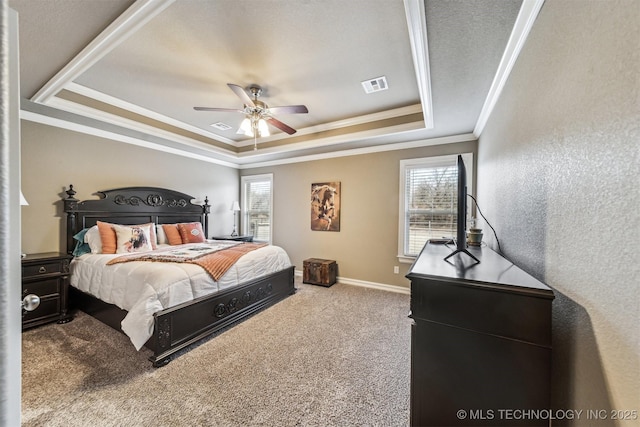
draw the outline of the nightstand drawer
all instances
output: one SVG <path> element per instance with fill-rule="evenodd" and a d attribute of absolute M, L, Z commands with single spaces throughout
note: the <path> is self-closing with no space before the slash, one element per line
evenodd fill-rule
<path fill-rule="evenodd" d="M 63 272 L 62 264 L 59 260 L 55 262 L 43 262 L 35 264 L 27 265 L 23 265 L 22 270 L 22 274 L 23 278 L 26 278 L 48 274 L 58 274 Z"/>
<path fill-rule="evenodd" d="M 24 312 L 22 319 L 23 324 L 23 328 L 31 326 L 28 322 L 33 321 L 39 323 L 45 323 L 50 320 L 58 320 L 60 317 L 60 312 L 61 308 L 60 304 L 61 300 L 58 296 L 53 298 L 47 298 L 41 299 L 39 307 L 35 310 L 30 312 Z"/>
<path fill-rule="evenodd" d="M 57 277 L 53 277 L 53 278 L 35 281 L 24 281 L 23 286 L 23 294 L 35 294 L 42 298 L 43 297 L 49 295 L 56 295 L 60 293 L 61 286 L 64 279 Z"/>

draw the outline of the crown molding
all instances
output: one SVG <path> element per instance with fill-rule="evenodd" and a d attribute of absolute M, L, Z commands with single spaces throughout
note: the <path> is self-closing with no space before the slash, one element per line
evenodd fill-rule
<path fill-rule="evenodd" d="M 274 147 L 265 148 L 255 151 L 246 151 L 238 154 L 239 158 L 251 157 L 254 158 L 275 154 L 286 153 L 292 153 L 307 149 L 312 149 L 320 147 L 326 147 L 330 145 L 338 145 L 373 137 L 386 136 L 403 132 L 424 129 L 420 122 L 412 122 L 383 128 L 384 132 L 379 129 L 374 129 L 329 137 L 322 138 Z"/>
<path fill-rule="evenodd" d="M 425 129 L 432 129 L 434 126 L 430 72 L 426 20 L 424 0 L 404 0 L 405 11 L 409 33 L 409 36 L 417 82 L 420 95 L 423 114 L 424 117 Z"/>
<path fill-rule="evenodd" d="M 48 102 L 47 106 L 53 108 L 75 114 L 105 123 L 114 125 L 149 135 L 161 138 L 187 146 L 198 149 L 233 160 L 237 157 L 235 152 L 221 148 L 177 134 L 144 124 L 112 114 L 70 101 L 63 99 L 54 97 Z"/>
<path fill-rule="evenodd" d="M 25 109 L 25 104 L 19 113 L 21 119 L 120 142 L 220 165 L 238 169 L 244 169 L 334 158 L 381 152 L 417 148 L 426 146 L 470 141 L 475 139 L 474 134 L 464 134 L 437 138 L 421 139 L 398 143 L 391 142 L 374 146 L 350 149 L 311 155 L 303 155 L 275 160 L 256 161 L 258 158 L 280 153 L 259 153 L 244 157 L 231 153 L 221 153 L 210 151 L 211 155 L 198 154 L 168 145 L 176 142 L 168 138 L 163 139 L 151 137 L 145 133 L 121 127 L 113 123 L 112 129 L 99 128 L 95 123 L 80 123 L 78 119 L 99 120 L 77 115 L 75 120 L 64 115 L 74 114 L 57 109 L 57 114 L 40 110 L 53 108 L 35 103 L 29 103 L 33 106 L 32 110 Z"/>
<path fill-rule="evenodd" d="M 402 107 L 364 115 L 314 126 L 298 129 L 295 136 L 301 136 L 329 131 L 351 126 L 359 125 L 414 114 L 421 111 L 420 103 L 410 106 Z M 260 141 L 265 142 L 277 141 L 284 138 L 276 136 L 270 136 L 272 137 L 260 138 Z M 237 146 L 242 147 L 254 145 L 253 139 L 238 142 Z"/>
<path fill-rule="evenodd" d="M 249 164 L 239 165 L 239 169 L 248 169 L 262 167 L 267 167 L 312 161 L 322 160 L 368 154 L 417 148 L 435 145 L 448 144 L 472 141 L 476 139 L 472 133 L 433 138 L 421 139 L 398 143 L 391 143 L 372 146 L 335 151 L 325 153 L 292 157 L 276 160 L 260 162 L 253 162 Z"/>
<path fill-rule="evenodd" d="M 127 135 L 109 130 L 101 129 L 94 126 L 80 123 L 46 114 L 22 109 L 20 112 L 21 119 L 64 129 L 129 144 L 198 160 L 233 168 L 238 168 L 238 164 L 207 156 L 201 155 L 172 147 L 145 138 Z"/>
<path fill-rule="evenodd" d="M 109 105 L 165 123 L 175 127 L 189 131 L 203 136 L 229 145 L 236 146 L 236 142 L 232 140 L 204 130 L 200 128 L 158 113 L 128 102 L 121 99 L 73 82 L 70 82 L 64 89 L 91 99 L 105 103 Z M 78 111 L 81 111 L 81 106 L 79 106 Z M 98 110 L 93 109 L 96 113 Z"/>
<path fill-rule="evenodd" d="M 207 132 L 199 128 L 130 103 L 79 84 L 71 82 L 64 89 L 97 101 L 174 126 L 235 147 L 246 147 L 254 144 L 253 139 L 237 142 L 220 136 L 214 133 Z M 183 142 L 189 144 L 206 144 L 160 130 L 147 125 L 112 114 L 81 104 L 55 97 L 52 97 L 48 105 L 78 114 L 137 130 L 164 137 L 171 135 Z M 364 124 L 414 114 L 421 111 L 421 104 L 416 104 L 410 106 L 402 107 L 324 124 L 300 129 L 296 132 L 297 136 L 310 135 L 351 126 Z M 324 145 L 328 142 L 327 138 L 313 139 L 307 143 L 292 144 L 278 147 L 277 151 L 293 151 L 301 147 L 305 148 Z M 330 138 L 334 143 L 347 142 L 356 137 L 353 133 Z M 260 142 L 282 141 L 284 137 L 276 136 L 260 138 Z M 380 131 L 371 130 L 369 136 L 378 136 Z"/>
<path fill-rule="evenodd" d="M 62 89 L 108 53 L 176 0 L 137 0 L 93 40 L 34 95 L 31 99 L 34 102 L 45 104 Z"/>
<path fill-rule="evenodd" d="M 476 137 L 479 138 L 502 92 L 510 74 L 532 28 L 540 10 L 543 5 L 545 0 L 523 0 L 522 5 L 517 17 L 511 34 L 491 86 L 480 113 L 473 132 Z"/>

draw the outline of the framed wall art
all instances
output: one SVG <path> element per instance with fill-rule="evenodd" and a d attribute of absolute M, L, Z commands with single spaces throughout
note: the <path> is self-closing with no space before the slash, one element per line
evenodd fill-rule
<path fill-rule="evenodd" d="M 311 184 L 311 230 L 318 231 L 340 231 L 340 211 L 341 207 L 340 200 L 341 195 L 340 182 L 323 182 L 321 183 L 315 183 Z"/>

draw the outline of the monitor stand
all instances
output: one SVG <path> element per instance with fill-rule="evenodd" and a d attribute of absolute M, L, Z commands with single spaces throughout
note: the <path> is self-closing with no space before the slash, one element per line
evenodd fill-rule
<path fill-rule="evenodd" d="M 474 260 L 476 261 L 476 264 L 479 264 L 480 262 L 477 258 L 466 249 L 457 249 L 454 251 L 446 257 L 443 259 L 446 261 L 451 257 L 459 253 L 464 253 L 466 254 Z"/>

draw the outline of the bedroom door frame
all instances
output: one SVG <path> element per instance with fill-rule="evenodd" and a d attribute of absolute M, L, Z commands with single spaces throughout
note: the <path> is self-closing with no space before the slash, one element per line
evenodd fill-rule
<path fill-rule="evenodd" d="M 2 126 L 0 141 L 0 183 L 0 276 L 0 378 L 0 425 L 5 426 L 20 425 L 21 419 L 21 302 L 21 264 L 20 260 L 21 246 L 20 187 L 20 98 L 19 75 L 18 34 L 18 13 L 8 7 L 7 2 L 1 1 L 0 6 L 0 40 L 4 41 L 0 50 L 0 62 L 2 66 L 0 89 L 3 95 L 0 110 L 0 119 Z"/>

